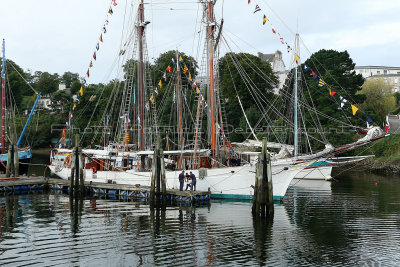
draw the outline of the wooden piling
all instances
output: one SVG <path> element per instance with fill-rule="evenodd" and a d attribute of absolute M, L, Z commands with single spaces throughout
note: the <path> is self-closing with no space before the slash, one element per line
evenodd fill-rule
<path fill-rule="evenodd" d="M 70 196 L 72 197 L 73 195 L 77 196 L 78 194 L 78 190 L 82 195 L 83 193 L 84 188 L 83 167 L 82 154 L 82 150 L 79 146 L 79 136 L 77 133 L 75 136 L 75 147 L 73 148 L 72 155 L 71 177 L 70 190 Z"/>
<path fill-rule="evenodd" d="M 262 153 L 258 155 L 258 162 L 256 168 L 254 195 L 252 210 L 253 215 L 258 216 L 268 216 L 273 214 L 273 208 L 274 210 L 273 201 L 272 174 L 271 163 L 270 156 L 267 150 L 267 141 L 265 138 L 263 141 Z"/>
<path fill-rule="evenodd" d="M 165 171 L 165 167 L 163 151 L 161 148 L 161 143 L 160 138 L 157 138 L 156 145 L 154 151 L 152 165 L 152 176 L 150 194 L 150 198 L 151 202 L 159 203 L 160 197 L 162 194 L 162 201 L 164 205 L 166 202 L 166 186 Z"/>

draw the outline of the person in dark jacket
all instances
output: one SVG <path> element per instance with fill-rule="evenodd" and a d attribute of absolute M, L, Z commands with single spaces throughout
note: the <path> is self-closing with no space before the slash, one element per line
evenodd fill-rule
<path fill-rule="evenodd" d="M 196 191 L 196 175 L 195 177 L 194 173 L 190 172 L 191 182 L 192 180 L 191 185 L 192 190 Z"/>
<path fill-rule="evenodd" d="M 192 191 L 193 190 L 197 190 L 195 189 L 196 187 L 196 178 L 195 176 L 191 171 L 189 176 L 188 181 L 186 188 L 187 191 L 189 186 L 190 187 Z M 190 183 L 188 182 L 191 181 Z"/>
<path fill-rule="evenodd" d="M 180 191 L 183 191 L 184 182 L 185 178 L 184 169 L 179 175 Z"/>

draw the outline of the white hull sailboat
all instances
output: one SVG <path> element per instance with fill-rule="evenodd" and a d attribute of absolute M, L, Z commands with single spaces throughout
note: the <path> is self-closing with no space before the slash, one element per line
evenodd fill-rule
<path fill-rule="evenodd" d="M 213 198 L 242 199 L 252 199 L 254 194 L 255 172 L 255 162 L 240 166 L 205 169 L 205 174 L 201 175 L 198 169 L 188 170 L 184 172 L 192 171 L 196 175 L 197 179 L 196 190 L 202 191 L 206 191 L 210 190 Z M 103 160 L 111 160 L 111 166 L 107 166 L 107 170 L 99 170 L 90 163 L 87 163 L 84 172 L 85 181 L 90 182 L 94 182 L 124 184 L 146 186 L 151 186 L 151 171 L 138 171 L 136 168 L 124 170 L 124 166 L 116 167 L 117 157 L 113 159 L 104 157 Z M 273 192 L 274 200 L 281 200 L 284 196 L 293 178 L 306 167 L 317 160 L 309 161 L 302 161 L 298 163 L 291 160 L 277 160 L 272 162 L 272 170 Z M 69 180 L 71 176 L 71 169 L 67 158 L 71 151 L 66 149 L 59 149 L 58 154 L 52 155 L 50 168 L 51 172 L 63 179 Z M 176 170 L 174 171 L 166 171 L 166 185 L 168 189 L 179 189 L 179 184 L 178 177 L 182 170 Z M 125 158 L 130 158 L 130 166 L 135 165 L 140 159 L 135 160 L 135 153 L 122 153 Z M 110 172 L 109 167 L 115 169 Z M 83 152 L 85 156 L 85 150 Z"/>

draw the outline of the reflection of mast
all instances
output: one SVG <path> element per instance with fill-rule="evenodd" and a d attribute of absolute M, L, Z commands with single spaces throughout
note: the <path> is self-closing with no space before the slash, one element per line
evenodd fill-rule
<path fill-rule="evenodd" d="M 1 103 L 2 107 L 1 114 L 1 122 L 2 120 L 1 129 L 1 153 L 4 154 L 6 145 L 5 142 L 5 126 L 6 128 L 5 122 L 6 118 L 5 111 L 6 100 L 5 93 L 5 62 L 6 64 L 5 57 L 5 41 L 3 38 L 3 45 L 2 72 L 2 93 L 1 98 L 2 96 Z"/>
<path fill-rule="evenodd" d="M 138 36 L 139 50 L 139 56 L 138 79 L 138 87 L 139 91 L 138 93 L 139 97 L 138 106 L 139 119 L 138 140 L 138 150 L 145 150 L 144 137 L 144 81 L 144 74 L 143 51 L 143 44 L 144 26 L 145 28 L 144 21 L 144 7 L 143 0 L 141 0 L 138 10 L 139 14 Z"/>
<path fill-rule="evenodd" d="M 211 133 L 211 154 L 213 161 L 213 166 L 215 166 L 216 141 L 215 107 L 214 76 L 214 60 L 213 56 L 214 52 L 214 31 L 215 27 L 214 14 L 213 10 L 214 8 L 214 1 L 208 1 L 207 6 L 208 4 L 208 49 L 209 71 L 210 78 L 209 85 L 209 92 L 210 114 L 210 122 L 209 129 Z"/>

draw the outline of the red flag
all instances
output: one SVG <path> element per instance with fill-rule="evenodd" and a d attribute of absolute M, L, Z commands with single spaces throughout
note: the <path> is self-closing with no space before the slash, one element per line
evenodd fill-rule
<path fill-rule="evenodd" d="M 390 130 L 390 126 L 388 118 L 388 116 L 386 116 L 386 117 L 385 132 L 389 132 Z"/>
<path fill-rule="evenodd" d="M 170 74 L 172 70 L 170 64 L 169 64 L 167 68 L 167 69 Z"/>
<path fill-rule="evenodd" d="M 251 0 L 248 0 L 248 4 L 252 3 L 251 2 Z"/>
<path fill-rule="evenodd" d="M 96 60 L 96 52 L 94 52 L 93 57 L 94 60 Z"/>
<path fill-rule="evenodd" d="M 65 138 L 65 127 L 62 131 L 62 137 Z"/>
<path fill-rule="evenodd" d="M 87 77 L 90 77 L 90 73 L 88 68 L 87 75 Z"/>
<path fill-rule="evenodd" d="M 185 75 L 186 73 L 188 70 L 188 69 L 186 65 L 185 63 L 183 71 Z"/>
<path fill-rule="evenodd" d="M 272 28 L 272 32 L 275 34 L 276 34 L 276 30 L 275 32 L 274 28 Z"/>
<path fill-rule="evenodd" d="M 114 6 L 117 6 L 116 0 L 112 0 Z"/>
<path fill-rule="evenodd" d="M 331 91 L 331 89 L 329 89 L 331 97 L 332 97 L 337 93 L 335 91 Z"/>
<path fill-rule="evenodd" d="M 99 39 L 102 43 L 103 41 L 102 34 L 101 34 Z"/>

